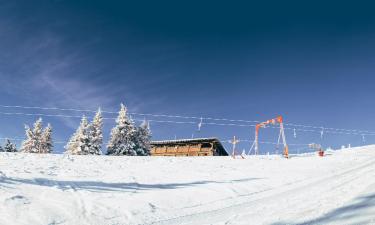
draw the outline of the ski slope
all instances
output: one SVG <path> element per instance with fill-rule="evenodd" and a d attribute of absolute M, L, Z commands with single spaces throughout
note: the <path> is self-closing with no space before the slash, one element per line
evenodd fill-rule
<path fill-rule="evenodd" d="M 252 224 L 375 224 L 375 145 L 332 152 L 322 159 L 314 154 L 295 156 L 288 160 L 277 156 L 251 156 L 245 159 L 232 159 L 228 157 L 176 158 L 164 157 L 122 157 L 49 155 L 0 153 L 0 224 L 36 224 L 98 224 L 102 225 L 117 224 L 213 224 L 217 225 Z"/>

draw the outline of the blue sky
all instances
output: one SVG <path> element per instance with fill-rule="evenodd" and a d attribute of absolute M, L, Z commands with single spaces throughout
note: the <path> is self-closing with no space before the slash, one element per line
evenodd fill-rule
<path fill-rule="evenodd" d="M 117 111 L 121 102 L 125 103 L 131 112 L 253 120 L 265 120 L 282 114 L 287 122 L 310 125 L 375 131 L 373 116 L 375 112 L 374 102 L 375 20 L 371 4 L 358 3 L 354 5 L 345 1 L 333 1 L 324 4 L 317 1 L 310 3 L 269 1 L 264 3 L 254 1 L 240 2 L 209 1 L 205 3 L 190 1 L 139 1 L 131 3 L 124 1 L 16 1 L 0 1 L 0 105 L 18 105 L 86 109 L 96 110 L 99 106 L 108 111 Z M 254 128 L 204 125 L 199 133 L 195 124 L 185 125 L 151 123 L 154 139 L 189 138 L 194 133 L 195 137 L 217 136 L 225 140 L 235 135 L 244 139 L 252 139 Z M 340 146 L 344 144 L 361 145 L 363 138 L 359 135 L 327 134 L 321 141 L 319 132 L 299 132 L 296 140 L 290 130 L 286 134 L 289 143 L 319 142 L 326 146 Z M 37 117 L 0 115 L 0 136 L 5 137 L 24 137 L 23 124 L 31 124 Z M 67 140 L 79 123 L 79 119 L 44 117 L 43 121 L 53 123 L 55 140 Z M 82 115 L 82 113 L 46 110 L 1 108 L 0 112 L 14 112 Z M 261 138 L 265 141 L 277 141 L 276 132 L 266 130 Z M 110 129 L 114 124 L 112 120 L 105 120 L 106 139 Z M 366 143 L 374 143 L 375 137 L 366 135 Z M 274 147 L 265 145 L 261 147 L 273 152 Z M 241 143 L 240 148 L 249 148 L 249 143 Z M 149 119 L 169 120 L 165 118 L 145 117 Z M 61 145 L 56 144 L 56 151 L 61 150 Z M 134 116 L 136 120 L 144 116 Z M 110 114 L 104 117 L 115 117 Z"/>

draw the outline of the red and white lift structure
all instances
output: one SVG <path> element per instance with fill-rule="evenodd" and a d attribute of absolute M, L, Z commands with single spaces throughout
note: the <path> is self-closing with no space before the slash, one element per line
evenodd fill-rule
<path fill-rule="evenodd" d="M 283 152 L 283 156 L 286 158 L 290 157 L 289 156 L 289 151 L 288 146 L 286 142 L 286 140 L 283 123 L 283 118 L 282 116 L 278 116 L 278 117 L 266 121 L 261 123 L 257 124 L 255 128 L 255 141 L 254 139 L 255 154 L 258 155 L 259 153 L 259 132 L 260 128 L 266 128 L 268 124 L 269 125 L 274 125 L 279 124 L 280 126 L 280 131 L 277 144 L 278 146 L 280 143 L 280 139 L 282 140 L 284 148 Z"/>

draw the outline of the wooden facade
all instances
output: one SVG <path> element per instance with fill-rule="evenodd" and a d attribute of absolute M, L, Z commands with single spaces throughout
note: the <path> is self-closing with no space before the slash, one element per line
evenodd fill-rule
<path fill-rule="evenodd" d="M 217 138 L 202 138 L 200 139 L 187 139 L 177 140 L 157 141 L 151 142 L 151 155 L 154 156 L 228 156 L 228 154 L 221 143 Z"/>

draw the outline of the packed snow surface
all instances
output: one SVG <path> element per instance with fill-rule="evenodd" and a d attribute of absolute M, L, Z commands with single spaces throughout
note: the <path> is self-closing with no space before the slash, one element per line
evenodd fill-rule
<path fill-rule="evenodd" d="M 219 224 L 341 224 L 375 224 L 375 145 L 327 153 L 326 157 L 319 157 L 315 154 L 294 156 L 288 160 L 278 156 L 250 156 L 245 159 L 233 159 L 229 157 L 194 157 L 190 158 L 166 157 L 120 157 L 98 156 L 73 156 L 48 154 L 44 155 L 20 153 L 0 153 L 0 224 L 31 224 L 35 225 L 58 224 L 97 224 L 101 225 L 118 224 Z"/>

